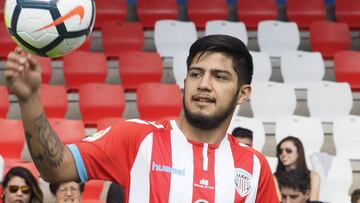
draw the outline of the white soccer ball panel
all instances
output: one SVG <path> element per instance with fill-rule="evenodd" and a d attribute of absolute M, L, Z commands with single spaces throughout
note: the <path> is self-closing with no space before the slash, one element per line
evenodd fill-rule
<path fill-rule="evenodd" d="M 67 39 L 66 39 L 63 41 L 57 46 L 52 50 L 46 53 L 50 56 L 56 56 L 63 55 L 70 52 L 70 50 L 72 50 L 78 47 L 85 41 L 86 37 L 87 36 L 83 36 L 75 38 Z"/>
<path fill-rule="evenodd" d="M 23 32 L 23 31 L 27 32 L 31 35 L 35 34 L 38 30 L 48 25 L 53 22 L 52 16 L 51 15 L 49 11 L 44 9 L 39 9 L 25 8 L 21 10 L 18 20 L 17 25 L 17 31 L 19 32 Z M 27 25 L 32 20 L 37 20 L 41 21 L 41 24 L 37 24 L 33 26 L 30 26 L 29 29 L 26 29 Z M 57 31 L 55 26 L 52 27 L 48 28 L 47 27 L 46 31 L 53 34 L 57 34 Z"/>
<path fill-rule="evenodd" d="M 44 34 L 40 36 L 36 39 L 33 36 L 26 32 L 18 32 L 18 35 L 25 41 L 29 44 L 37 48 L 42 48 L 46 46 L 56 39 L 59 36 L 51 34 L 44 32 L 43 32 Z"/>
<path fill-rule="evenodd" d="M 91 18 L 93 14 L 92 11 L 92 1 L 90 0 L 60 0 L 57 4 L 58 9 L 60 12 L 62 16 L 63 16 L 70 12 L 75 8 L 81 6 L 82 9 L 83 7 L 84 15 L 82 21 L 80 17 L 79 15 L 75 15 L 64 22 L 68 32 L 83 30 L 88 28 L 91 24 Z"/>
<path fill-rule="evenodd" d="M 84 35 L 79 37 L 73 38 L 68 38 L 64 40 L 67 46 L 71 48 L 71 49 L 75 49 L 81 46 L 86 39 L 86 36 Z"/>
<path fill-rule="evenodd" d="M 9 28 L 11 25 L 11 21 L 15 7 L 17 3 L 16 0 L 6 0 L 5 2 L 4 11 L 4 15 L 5 23 Z"/>

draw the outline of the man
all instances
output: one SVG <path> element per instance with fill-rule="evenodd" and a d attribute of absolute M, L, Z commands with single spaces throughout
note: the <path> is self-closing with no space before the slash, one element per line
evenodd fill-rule
<path fill-rule="evenodd" d="M 281 203 L 322 203 L 319 201 L 309 201 L 310 195 L 310 177 L 301 171 L 291 170 L 290 171 L 283 173 L 283 175 L 279 177 L 278 181 L 281 195 Z"/>
<path fill-rule="evenodd" d="M 351 203 L 360 203 L 360 189 L 357 189 L 355 190 L 351 193 Z"/>
<path fill-rule="evenodd" d="M 83 195 L 84 189 L 84 184 L 80 184 L 76 182 L 72 181 L 68 182 L 67 182 L 59 184 L 54 183 L 50 183 L 49 187 L 52 194 L 54 195 L 55 199 L 55 203 L 81 203 L 82 193 Z"/>
<path fill-rule="evenodd" d="M 38 94 L 40 79 L 40 69 L 34 59 L 18 48 L 8 56 L 5 69 L 5 75 L 9 89 L 17 96 L 21 110 L 27 144 L 34 161 L 44 179 L 51 182 L 57 182 L 73 180 L 85 182 L 90 179 L 104 179 L 119 183 L 124 189 L 126 201 L 130 203 L 161 202 L 194 202 L 198 203 L 221 202 L 243 202 L 270 203 L 278 201 L 272 175 L 265 158 L 259 153 L 249 148 L 240 146 L 233 137 L 226 134 L 236 105 L 243 103 L 249 98 L 251 91 L 250 85 L 253 71 L 252 58 L 245 45 L 238 39 L 223 35 L 211 35 L 198 40 L 191 46 L 187 62 L 188 73 L 185 80 L 183 102 L 185 115 L 175 120 L 164 120 L 151 122 L 135 119 L 118 123 L 75 144 L 64 146 L 51 128 L 44 113 Z"/>
<path fill-rule="evenodd" d="M 232 134 L 239 142 L 249 146 L 252 147 L 253 143 L 253 132 L 247 128 L 237 127 L 232 131 Z"/>

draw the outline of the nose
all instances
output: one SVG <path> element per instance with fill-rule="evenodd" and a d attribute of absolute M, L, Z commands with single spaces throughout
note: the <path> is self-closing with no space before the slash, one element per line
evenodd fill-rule
<path fill-rule="evenodd" d="M 72 194 L 72 193 L 71 189 L 67 189 L 65 194 L 67 195 L 65 196 L 71 196 Z"/>
<path fill-rule="evenodd" d="M 204 76 L 202 77 L 198 87 L 199 90 L 203 90 L 210 91 L 212 86 L 211 75 L 209 74 L 204 74 Z"/>
<path fill-rule="evenodd" d="M 289 198 L 291 197 L 283 197 L 281 203 L 292 203 L 291 199 Z"/>

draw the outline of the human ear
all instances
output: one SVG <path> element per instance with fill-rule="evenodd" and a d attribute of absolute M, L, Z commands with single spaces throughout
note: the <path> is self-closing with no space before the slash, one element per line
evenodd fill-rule
<path fill-rule="evenodd" d="M 250 98 L 251 93 L 252 89 L 250 85 L 246 84 L 241 86 L 239 91 L 238 96 L 237 104 L 239 105 L 249 100 Z"/>

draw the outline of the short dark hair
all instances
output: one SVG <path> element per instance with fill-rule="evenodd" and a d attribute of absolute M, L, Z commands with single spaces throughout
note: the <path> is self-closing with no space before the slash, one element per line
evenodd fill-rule
<path fill-rule="evenodd" d="M 50 183 L 49 186 L 49 188 L 52 194 L 55 196 L 57 191 L 62 183 Z M 79 186 L 80 193 L 83 193 L 84 191 L 85 183 L 79 183 L 78 182 Z"/>
<path fill-rule="evenodd" d="M 360 199 L 360 189 L 358 189 L 354 190 L 351 194 L 351 203 L 356 203 L 358 202 L 356 201 Z"/>
<path fill-rule="evenodd" d="M 237 74 L 238 81 L 239 85 L 246 84 L 251 84 L 253 72 L 253 64 L 252 57 L 246 46 L 240 39 L 226 35 L 210 35 L 199 39 L 191 46 L 187 60 L 187 69 L 189 70 L 191 64 L 194 58 L 198 54 L 202 55 L 207 52 L 217 52 L 222 53 L 226 56 L 231 58 L 234 70 Z"/>
<path fill-rule="evenodd" d="M 247 138 L 251 140 L 252 142 L 253 138 L 253 132 L 249 129 L 241 127 L 237 127 L 233 129 L 232 134 L 234 137 L 243 138 Z"/>
<path fill-rule="evenodd" d="M 298 191 L 304 194 L 310 189 L 310 175 L 307 173 L 302 172 L 297 170 L 291 170 L 281 174 L 281 176 L 277 177 L 279 184 L 280 191 L 283 188 L 290 188 L 296 191 Z"/>

